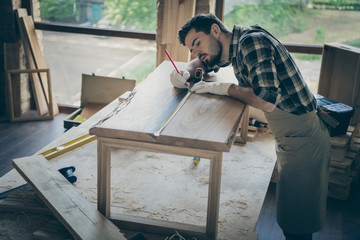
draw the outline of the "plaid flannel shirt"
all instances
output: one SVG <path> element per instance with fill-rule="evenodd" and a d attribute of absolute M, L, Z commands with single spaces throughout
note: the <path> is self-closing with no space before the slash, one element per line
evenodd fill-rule
<path fill-rule="evenodd" d="M 258 26 L 242 27 L 235 25 L 233 30 L 233 34 L 230 46 L 229 59 L 233 66 L 234 72 L 240 86 L 253 88 L 256 95 L 260 98 L 266 101 L 274 104 L 279 108 L 287 112 L 299 115 L 316 109 L 316 102 L 315 98 L 308 88 L 299 70 L 286 49 L 278 40 L 265 30 Z"/>

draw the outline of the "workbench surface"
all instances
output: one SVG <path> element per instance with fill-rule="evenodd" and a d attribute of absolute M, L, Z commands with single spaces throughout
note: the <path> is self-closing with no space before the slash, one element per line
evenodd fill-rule
<path fill-rule="evenodd" d="M 178 89 L 173 87 L 170 81 L 170 74 L 174 69 L 169 61 L 163 61 L 148 78 L 138 85 L 121 107 L 118 112 L 90 129 L 90 134 L 100 137 L 117 138 L 139 141 L 158 143 L 169 145 L 221 151 L 229 151 L 234 140 L 235 135 L 238 130 L 240 121 L 245 109 L 245 104 L 229 97 L 206 94 L 192 94 L 188 89 Z M 220 79 L 233 82 L 236 80 L 232 72 L 232 68 L 228 68 L 213 76 L 212 80 Z M 158 136 L 154 133 L 160 130 L 162 130 Z M 176 63 L 181 67 L 185 64 L 183 63 Z M 169 115 L 174 117 L 169 120 Z"/>

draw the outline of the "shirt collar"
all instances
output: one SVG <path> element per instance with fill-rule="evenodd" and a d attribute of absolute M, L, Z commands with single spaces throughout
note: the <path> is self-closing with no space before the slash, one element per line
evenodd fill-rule
<path fill-rule="evenodd" d="M 233 57 L 234 59 L 236 56 L 237 51 L 236 51 L 239 40 L 241 36 L 242 27 L 238 26 L 239 25 L 234 25 L 233 29 L 232 36 L 230 44 L 229 53 L 229 61 L 231 61 Z"/>

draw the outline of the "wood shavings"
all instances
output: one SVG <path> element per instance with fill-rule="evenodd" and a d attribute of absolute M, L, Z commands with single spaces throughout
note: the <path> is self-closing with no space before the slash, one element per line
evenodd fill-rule
<path fill-rule="evenodd" d="M 240 235 L 247 235 L 247 234 L 249 231 L 249 229 L 239 229 L 238 232 Z"/>
<path fill-rule="evenodd" d="M 247 201 L 242 200 L 238 199 L 231 199 L 223 203 L 221 203 L 221 205 L 226 206 L 230 206 L 236 208 L 246 209 L 248 206 L 248 205 Z M 234 206 L 235 205 L 237 206 Z"/>
<path fill-rule="evenodd" d="M 209 184 L 209 175 L 205 176 L 203 176 L 198 178 L 197 181 L 205 184 Z"/>
<path fill-rule="evenodd" d="M 147 158 L 158 159 L 160 159 L 160 157 L 155 153 L 150 153 L 146 155 Z"/>

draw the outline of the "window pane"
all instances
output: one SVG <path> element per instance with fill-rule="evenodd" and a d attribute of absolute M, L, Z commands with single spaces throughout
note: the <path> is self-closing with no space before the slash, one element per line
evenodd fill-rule
<path fill-rule="evenodd" d="M 80 105 L 81 79 L 81 74 L 93 74 L 101 76 L 120 77 L 137 80 L 138 83 L 145 78 L 149 73 L 155 69 L 156 61 L 156 46 L 155 41 L 109 37 L 102 37 L 89 35 L 64 33 L 45 31 L 40 31 L 42 34 L 41 39 L 46 64 L 50 70 L 53 89 L 57 102 L 63 104 L 69 104 Z"/>
<path fill-rule="evenodd" d="M 38 0 L 40 4 L 41 22 L 63 23 L 89 27 L 93 27 L 108 28 L 122 30 L 133 30 L 156 31 L 156 24 L 157 20 L 156 13 L 156 0 L 74 0 Z"/>
<path fill-rule="evenodd" d="M 257 24 L 263 27 L 269 31 L 281 41 L 288 43 L 313 44 L 321 45 L 327 42 L 340 42 L 355 46 L 360 47 L 360 17 L 360 0 L 344 0 L 340 1 L 332 0 L 313 0 L 311 4 L 306 4 L 307 0 L 298 0 L 286 1 L 274 0 L 252 1 L 230 0 L 225 0 L 225 5 L 224 22 L 230 29 L 235 24 L 243 26 Z"/>
<path fill-rule="evenodd" d="M 339 1 L 333 0 L 315 0 L 311 1 L 303 0 L 291 0 L 287 1 L 275 0 L 248 1 L 242 0 L 225 0 L 224 13 L 224 23 L 231 30 L 234 24 L 242 26 L 247 26 L 257 24 L 268 30 L 283 43 L 307 44 L 312 45 L 320 45 L 331 42 L 339 42 L 358 47 L 360 47 L 360 13 L 360 0 L 343 0 Z M 292 54 L 307 83 L 313 92 L 316 92 L 320 73 L 321 59 L 321 55 L 297 54 Z"/>

